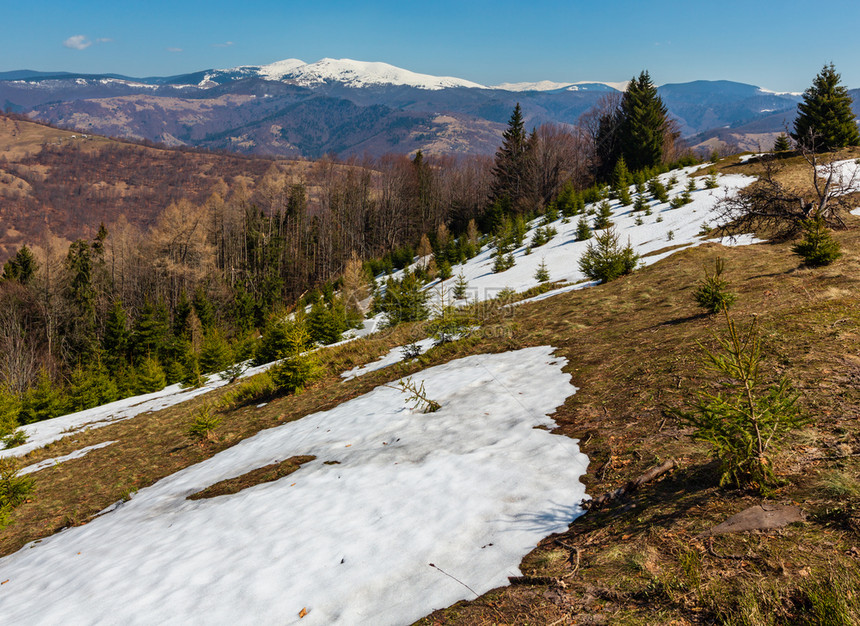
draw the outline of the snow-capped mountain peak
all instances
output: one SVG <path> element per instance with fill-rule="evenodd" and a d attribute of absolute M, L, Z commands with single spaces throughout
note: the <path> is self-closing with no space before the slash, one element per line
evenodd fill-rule
<path fill-rule="evenodd" d="M 308 64 L 299 59 L 291 58 L 260 66 L 257 70 L 260 77 L 269 80 L 280 80 L 289 75 L 293 72 L 302 67 Z"/>
<path fill-rule="evenodd" d="M 455 77 L 427 75 L 414 72 L 381 62 L 368 62 L 345 59 L 324 58 L 313 63 L 306 63 L 299 59 L 291 58 L 260 66 L 243 66 L 226 70 L 220 70 L 212 74 L 245 75 L 252 73 L 266 80 L 288 82 L 302 86 L 311 87 L 327 83 L 336 83 L 355 88 L 382 85 L 407 86 L 421 89 L 434 90 L 459 87 L 486 89 L 483 85 Z"/>

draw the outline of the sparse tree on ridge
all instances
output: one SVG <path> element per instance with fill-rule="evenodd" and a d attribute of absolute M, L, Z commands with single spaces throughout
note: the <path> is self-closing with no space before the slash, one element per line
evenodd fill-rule
<path fill-rule="evenodd" d="M 794 123 L 792 138 L 802 146 L 812 150 L 828 151 L 842 147 L 860 145 L 860 138 L 855 117 L 851 107 L 853 102 L 846 87 L 839 84 L 841 79 L 832 63 L 823 67 L 803 96 L 803 102 L 798 104 L 798 115 Z"/>
<path fill-rule="evenodd" d="M 631 171 L 640 170 L 660 164 L 663 160 L 668 139 L 674 140 L 674 133 L 669 120 L 667 110 L 646 70 L 630 82 L 620 104 L 621 123 L 619 129 L 620 149 Z"/>
<path fill-rule="evenodd" d="M 503 135 L 503 144 L 496 153 L 493 171 L 494 179 L 491 190 L 491 199 L 496 200 L 508 200 L 515 210 L 530 196 L 529 181 L 529 170 L 530 140 L 525 130 L 521 106 L 517 103 L 509 121 L 508 126 Z"/>

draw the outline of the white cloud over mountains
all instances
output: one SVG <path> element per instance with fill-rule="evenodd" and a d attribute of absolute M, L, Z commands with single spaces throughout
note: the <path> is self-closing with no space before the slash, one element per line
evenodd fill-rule
<path fill-rule="evenodd" d="M 94 44 L 97 44 L 113 42 L 113 38 L 103 37 L 97 38 L 93 41 L 89 39 L 86 35 L 74 35 L 63 41 L 63 46 L 70 49 L 77 50 L 83 50 L 88 48 Z"/>
<path fill-rule="evenodd" d="M 92 42 L 84 35 L 75 35 L 66 39 L 62 44 L 67 48 L 78 50 L 83 50 L 91 46 Z"/>

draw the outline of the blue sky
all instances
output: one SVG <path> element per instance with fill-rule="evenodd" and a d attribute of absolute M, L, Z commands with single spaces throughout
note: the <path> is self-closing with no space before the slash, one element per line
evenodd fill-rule
<path fill-rule="evenodd" d="M 485 84 L 538 80 L 572 81 L 587 80 L 622 81 L 647 68 L 657 84 L 703 79 L 730 79 L 780 91 L 803 91 L 824 64 L 833 61 L 848 87 L 860 87 L 860 2 L 833 0 L 821 6 L 793 0 L 706 1 L 644 0 L 534 0 L 516 3 L 509 0 L 364 1 L 323 0 L 169 1 L 33 0 L 6 4 L 3 10 L 0 44 L 0 71 L 24 69 L 126 74 L 133 76 L 171 75 L 202 69 L 261 64 L 294 57 L 310 62 L 326 57 L 388 62 L 417 72 L 456 76 Z"/>

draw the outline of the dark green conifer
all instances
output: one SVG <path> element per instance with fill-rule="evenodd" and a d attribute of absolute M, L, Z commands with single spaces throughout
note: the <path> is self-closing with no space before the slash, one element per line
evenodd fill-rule
<path fill-rule="evenodd" d="M 166 376 L 158 360 L 148 355 L 142 362 L 136 372 L 135 389 L 135 394 L 144 394 L 159 391 L 166 386 Z"/>
<path fill-rule="evenodd" d="M 583 214 L 579 219 L 576 230 L 576 241 L 584 241 L 588 239 L 592 236 L 592 231 L 589 225 L 587 218 Z"/>
<path fill-rule="evenodd" d="M 231 364 L 233 355 L 228 342 L 227 342 L 219 328 L 212 328 L 204 335 L 199 356 L 199 368 L 202 373 L 213 373 L 221 371 Z"/>
<path fill-rule="evenodd" d="M 515 210 L 521 210 L 523 204 L 530 194 L 528 171 L 529 167 L 530 151 L 529 139 L 526 133 L 521 106 L 517 103 L 509 121 L 508 127 L 503 134 L 503 142 L 495 157 L 495 164 L 493 170 L 493 182 L 491 188 L 491 200 L 497 200 L 506 199 Z"/>
<path fill-rule="evenodd" d="M 860 145 L 860 135 L 852 108 L 853 101 L 846 87 L 840 84 L 841 78 L 832 63 L 823 67 L 810 86 L 804 93 L 802 102 L 798 104 L 798 114 L 795 120 L 792 137 L 799 145 L 820 151 L 828 151 L 843 147 Z"/>
<path fill-rule="evenodd" d="M 626 162 L 626 166 L 635 171 L 660 164 L 663 160 L 665 147 L 668 141 L 673 139 L 666 108 L 650 78 L 648 71 L 643 71 L 639 76 L 632 79 L 623 95 L 620 107 L 621 122 L 619 128 L 620 151 Z"/>
<path fill-rule="evenodd" d="M 199 286 L 195 291 L 193 302 L 193 307 L 205 332 L 215 324 L 215 311 L 203 288 Z"/>
<path fill-rule="evenodd" d="M 23 404 L 19 418 L 22 424 L 26 424 L 59 416 L 63 411 L 62 395 L 46 370 L 42 369 L 39 373 L 35 387 L 28 390 L 24 395 Z"/>
<path fill-rule="evenodd" d="M 776 139 L 773 148 L 773 152 L 785 152 L 791 150 L 791 146 L 788 138 L 785 133 L 781 133 Z"/>
<path fill-rule="evenodd" d="M 823 218 L 818 216 L 803 221 L 804 238 L 791 249 L 795 253 L 802 257 L 806 266 L 811 267 L 820 267 L 828 265 L 842 256 L 841 247 L 838 242 L 834 240 Z"/>

